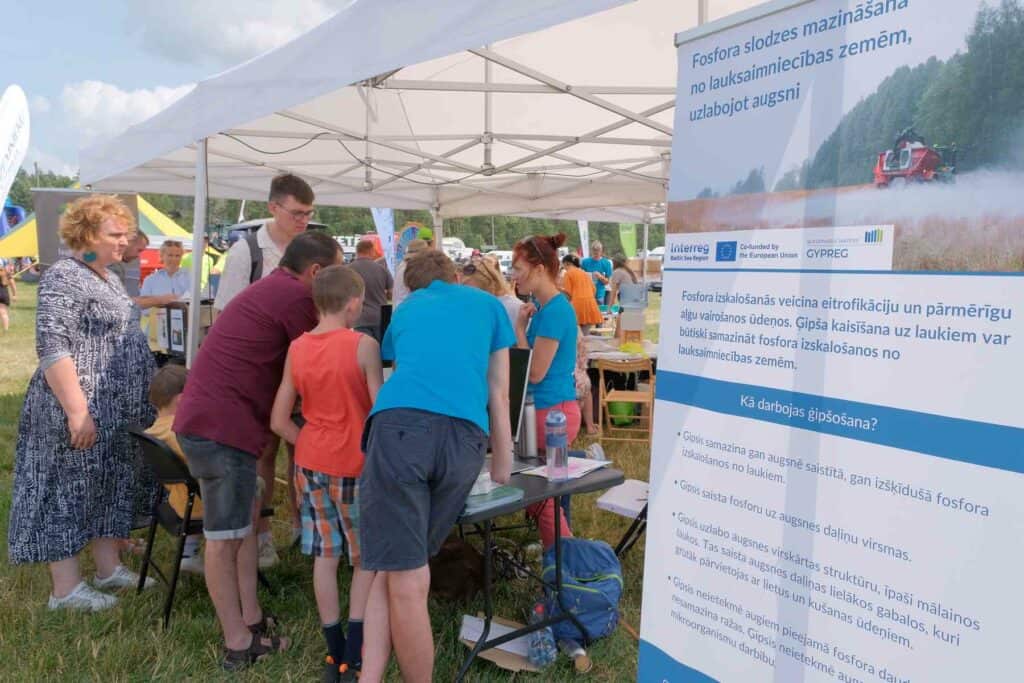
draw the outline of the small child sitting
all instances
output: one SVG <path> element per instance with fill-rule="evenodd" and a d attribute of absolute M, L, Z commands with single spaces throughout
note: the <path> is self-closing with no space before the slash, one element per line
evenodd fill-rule
<path fill-rule="evenodd" d="M 271 429 L 288 442 L 295 444 L 295 486 L 299 501 L 302 553 L 314 556 L 313 575 L 314 592 L 328 650 L 323 681 L 354 681 L 362 666 L 363 619 L 375 573 L 360 569 L 358 476 L 362 473 L 364 456 L 361 446 L 362 428 L 384 379 L 378 343 L 372 338 L 351 329 L 361 314 L 365 283 L 356 271 L 343 265 L 321 269 L 313 281 L 313 298 L 321 319 L 317 327 L 291 343 L 282 379 L 271 413 Z M 350 564 L 354 569 L 350 589 L 347 641 L 341 630 L 337 572 L 343 547 L 342 534 L 347 542 Z M 304 424 L 300 429 L 291 416 L 295 401 L 301 396 Z"/>
<path fill-rule="evenodd" d="M 150 383 L 149 400 L 158 411 L 157 419 L 145 432 L 162 441 L 184 462 L 185 457 L 172 430 L 173 423 L 180 396 L 186 383 L 187 371 L 182 365 L 165 365 L 156 372 Z M 192 573 L 203 574 L 203 561 L 199 551 L 201 533 L 186 537 L 181 569 Z M 167 487 L 169 494 L 168 503 L 180 517 L 184 518 L 188 496 L 188 490 L 184 484 L 175 484 Z M 202 501 L 197 498 L 193 506 L 191 519 L 202 519 L 203 515 Z"/>

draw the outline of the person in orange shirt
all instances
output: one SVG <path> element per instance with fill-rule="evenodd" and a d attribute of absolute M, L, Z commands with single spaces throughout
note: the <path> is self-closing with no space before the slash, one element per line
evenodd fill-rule
<path fill-rule="evenodd" d="M 562 287 L 568 296 L 576 314 L 577 321 L 584 335 L 588 334 L 592 325 L 598 325 L 604 321 L 596 300 L 596 288 L 591 276 L 580 268 L 580 262 L 575 255 L 569 254 L 563 257 L 564 277 Z"/>
<path fill-rule="evenodd" d="M 358 478 L 363 470 L 364 454 L 360 445 L 364 423 L 384 381 L 378 341 L 351 328 L 360 317 L 365 286 L 359 274 L 348 266 L 331 266 L 319 271 L 313 283 L 313 298 L 320 317 L 319 325 L 290 344 L 282 380 L 271 413 L 271 429 L 295 447 L 295 485 L 300 504 L 302 553 L 314 556 L 313 579 L 315 597 L 328 650 L 324 674 L 324 681 L 353 681 L 361 668 L 362 624 L 374 573 L 360 569 Z M 341 632 L 337 574 L 343 548 L 342 534 L 347 542 L 350 565 L 354 568 L 349 594 L 348 637 Z M 298 396 L 305 424 L 300 428 L 291 417 Z"/>

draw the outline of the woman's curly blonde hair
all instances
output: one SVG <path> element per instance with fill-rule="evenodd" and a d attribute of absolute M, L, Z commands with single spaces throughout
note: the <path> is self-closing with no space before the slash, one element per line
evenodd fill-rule
<path fill-rule="evenodd" d="M 136 221 L 131 211 L 123 201 L 115 195 L 100 195 L 96 194 L 81 198 L 68 205 L 60 219 L 59 228 L 60 237 L 72 251 L 81 251 L 87 249 L 98 240 L 101 224 L 109 218 L 115 219 L 133 235 L 136 229 Z"/>

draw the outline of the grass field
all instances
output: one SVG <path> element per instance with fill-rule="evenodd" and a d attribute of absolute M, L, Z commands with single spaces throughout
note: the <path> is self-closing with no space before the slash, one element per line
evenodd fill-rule
<path fill-rule="evenodd" d="M 219 670 L 220 633 L 201 578 L 185 574 L 179 585 L 171 627 L 166 633 L 160 626 L 160 611 L 165 592 L 162 585 L 142 596 L 126 593 L 116 609 L 93 615 L 48 612 L 45 605 L 50 583 L 43 566 L 11 566 L 7 561 L 7 533 L 17 421 L 27 381 L 35 367 L 34 338 L 35 287 L 20 286 L 11 332 L 0 338 L 0 606 L 0 658 L 3 680 L 161 681 L 234 679 L 243 681 L 314 680 L 319 676 L 324 650 L 312 592 L 310 560 L 293 550 L 281 550 L 282 563 L 266 573 L 274 589 L 261 595 L 265 608 L 282 618 L 284 634 L 294 639 L 290 652 L 265 660 L 244 673 L 228 677 Z M 623 624 L 613 635 L 594 644 L 590 651 L 595 667 L 585 678 L 596 683 L 635 680 L 638 644 L 629 630 L 639 630 L 643 546 L 635 548 L 623 562 L 625 590 L 621 606 Z M 462 614 L 483 609 L 480 597 L 465 604 L 430 602 L 437 655 L 434 679 L 451 681 L 468 650 L 456 640 Z M 616 542 L 626 530 L 629 521 L 595 508 L 596 493 L 573 499 L 574 531 L 579 536 Z M 520 580 L 500 583 L 496 588 L 496 615 L 524 621 L 537 594 L 536 583 Z M 572 664 L 564 658 L 541 674 L 510 674 L 485 661 L 475 661 L 468 676 L 471 681 L 573 680 Z M 627 477 L 647 480 L 649 456 L 645 445 L 608 445 L 605 450 Z M 158 562 L 167 563 L 171 544 L 162 532 L 157 538 Z M 655 294 L 648 317 L 648 329 L 655 341 L 659 298 Z M 279 546 L 284 544 L 289 530 L 283 515 L 273 522 Z M 509 534 L 507 542 L 523 546 L 535 538 L 522 532 Z M 344 593 L 350 576 L 346 568 L 339 577 Z M 92 576 L 88 557 L 83 562 L 84 576 Z M 388 680 L 399 680 L 394 664 Z"/>

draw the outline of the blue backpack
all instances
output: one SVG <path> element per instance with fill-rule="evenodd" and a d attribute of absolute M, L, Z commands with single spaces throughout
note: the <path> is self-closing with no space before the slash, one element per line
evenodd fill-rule
<path fill-rule="evenodd" d="M 585 629 L 587 639 L 592 640 L 609 635 L 616 628 L 618 620 L 618 606 L 623 590 L 623 582 L 620 562 L 611 547 L 605 542 L 575 538 L 567 538 L 561 540 L 562 572 L 562 601 L 570 612 L 575 615 Z M 582 641 L 582 637 L 574 623 L 567 619 L 552 626 L 555 638 Z M 555 584 L 554 547 L 544 552 L 542 578 L 548 584 Z M 546 613 L 552 616 L 561 614 L 562 610 L 550 589 L 546 588 Z"/>

